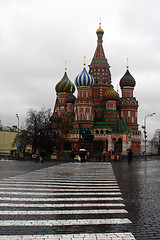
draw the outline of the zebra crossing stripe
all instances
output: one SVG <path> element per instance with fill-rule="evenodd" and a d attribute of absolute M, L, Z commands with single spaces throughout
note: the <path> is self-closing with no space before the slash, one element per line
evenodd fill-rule
<path fill-rule="evenodd" d="M 33 207 L 37 208 L 41 208 L 52 207 L 56 208 L 61 207 L 70 207 L 68 208 L 73 207 L 71 208 L 78 207 L 104 207 L 102 208 L 107 207 L 124 207 L 126 206 L 122 203 L 74 203 L 66 204 L 68 203 L 58 204 L 53 203 L 55 204 L 37 203 L 39 204 L 35 203 L 17 203 L 19 204 L 15 203 L 0 203 L 0 207 L 15 207 L 17 208 L 21 207 L 26 208 L 30 207 L 35 208 Z"/>
<path fill-rule="evenodd" d="M 53 191 L 56 192 L 76 192 L 80 193 L 91 192 L 107 192 L 107 191 L 111 192 L 114 191 L 112 192 L 120 191 L 119 187 L 112 188 L 108 188 L 103 190 L 103 189 L 100 190 L 99 188 L 89 189 L 91 190 L 85 189 L 81 190 L 77 190 L 77 188 L 73 189 L 62 189 L 64 188 L 59 189 L 55 188 L 49 189 L 41 187 L 43 188 L 38 187 L 40 188 L 35 188 L 19 187 L 21 188 L 15 187 L 0 187 L 0 190 L 6 191 L 10 190 L 23 191 L 21 190 L 25 191 L 28 190 L 26 191 L 31 191 L 36 192 L 36 191 L 53 192 Z"/>
<path fill-rule="evenodd" d="M 43 239 L 50 240 L 71 240 L 75 239 L 80 240 L 96 240 L 100 239 L 110 240 L 135 240 L 134 236 L 129 232 L 125 232 L 123 233 L 105 233 L 87 234 L 89 233 L 81 234 L 65 234 L 41 235 L 6 235 L 0 236 L 0 240 L 37 240 L 45 240 Z"/>
<path fill-rule="evenodd" d="M 23 198 L 19 197 L 20 198 L 16 197 L 18 198 L 10 197 L 0 197 L 0 201 L 4 200 L 7 201 L 45 201 L 43 202 L 50 201 L 54 202 L 57 201 L 120 201 L 124 200 L 120 197 L 103 197 L 103 196 L 99 198 L 95 197 L 90 198 L 92 197 L 85 198 L 87 197 L 82 198 L 84 197 L 74 198 L 70 197 L 66 198 L 55 198 L 57 197 L 51 198 L 25 198 L 27 197 Z"/>
<path fill-rule="evenodd" d="M 40 196 L 38 195 L 42 196 L 40 195 L 45 196 L 69 196 L 67 195 L 71 196 L 69 195 L 75 196 L 80 195 L 89 196 L 100 195 L 100 196 L 107 195 L 111 195 L 120 196 L 123 194 L 120 192 L 110 192 L 94 193 L 87 193 L 89 192 L 81 193 L 64 193 L 66 192 L 60 193 L 52 193 L 46 192 L 48 193 L 44 192 L 36 192 L 36 193 L 32 191 L 33 192 L 23 192 L 17 191 L 19 192 L 0 192 L 1 195 L 27 195 L 27 196 L 31 195 L 35 195 Z"/>
<path fill-rule="evenodd" d="M 124 219 L 118 218 L 113 218 L 111 219 L 87 219 L 65 220 L 6 220 L 0 221 L 0 226 L 59 226 L 74 225 L 92 225 L 109 224 L 107 225 L 114 224 L 128 224 L 132 222 L 127 218 L 122 218 Z"/>
<path fill-rule="evenodd" d="M 54 179 L 53 178 L 51 179 L 45 179 L 45 182 L 55 182 L 68 183 L 66 182 L 71 183 L 90 183 L 95 184 L 100 183 L 98 184 L 105 183 L 117 183 L 117 180 L 103 180 L 105 179 L 101 180 L 94 180 L 94 181 L 89 180 L 83 181 L 85 180 L 73 180 L 75 181 L 68 179 L 56 179 L 58 178 Z M 18 181 L 23 181 L 21 180 L 25 181 L 25 179 L 28 183 L 28 178 L 24 177 L 25 178 L 11 177 L 8 179 L 3 179 L 3 181 L 12 181 L 9 179 L 12 179 Z M 33 177 L 34 181 L 33 182 L 44 182 L 44 179 L 35 180 L 35 176 L 34 175 L 34 179 Z M 32 180 L 30 181 L 32 182 Z"/>
<path fill-rule="evenodd" d="M 61 185 L 64 186 L 62 185 L 69 186 L 67 185 L 71 186 L 75 186 L 73 185 L 78 186 L 76 185 L 81 186 L 111 186 L 111 185 L 115 186 L 119 185 L 115 182 L 111 183 L 96 183 L 90 184 L 92 183 L 77 183 L 79 182 L 75 183 L 71 183 L 65 182 L 67 183 L 62 182 L 64 183 L 59 182 L 53 183 L 50 181 L 49 183 L 50 183 L 49 185 L 57 186 Z M 47 182 L 45 184 L 43 180 L 43 184 L 41 181 L 3 181 L 4 184 L 6 182 L 8 185 L 8 183 L 13 184 L 36 184 L 34 185 L 39 184 L 45 185 L 49 184 Z"/>
<path fill-rule="evenodd" d="M 46 210 L 40 211 L 36 211 L 38 210 L 32 211 L 34 210 L 30 211 L 0 211 L 0 215 L 42 215 L 65 214 L 119 214 L 126 213 L 128 212 L 124 209 L 99 209 L 95 210 L 91 209 L 92 210 L 60 210 L 44 211 Z"/>
<path fill-rule="evenodd" d="M 53 184 L 48 185 L 44 184 L 41 184 L 41 186 L 51 188 L 55 187 L 54 188 L 57 186 L 60 190 L 60 188 L 65 188 L 65 190 L 68 189 L 76 189 L 74 188 L 79 189 L 95 189 L 95 187 L 93 186 L 75 186 L 77 187 L 73 186 L 69 186 L 61 185 L 63 186 L 55 185 L 51 185 Z M 15 183 L 10 183 L 4 184 L 6 183 L 0 183 L 0 186 L 10 186 L 14 184 L 14 186 L 24 186 L 26 185 L 21 183 L 13 184 Z M 39 186 L 39 184 L 27 184 L 27 186 L 35 187 Z M 98 187 L 98 189 L 108 189 L 108 187 Z M 118 186 L 117 187 L 119 186 L 117 185 L 112 185 L 112 187 Z"/>

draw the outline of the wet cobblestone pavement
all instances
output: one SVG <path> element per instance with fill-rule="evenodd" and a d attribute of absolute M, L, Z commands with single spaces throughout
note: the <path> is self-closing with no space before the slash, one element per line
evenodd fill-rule
<path fill-rule="evenodd" d="M 139 161 L 133 162 L 131 166 L 128 166 L 126 162 L 112 163 L 115 175 L 123 195 L 124 204 L 125 204 L 129 219 L 132 221 L 132 227 L 128 226 L 128 230 L 130 230 L 138 240 L 156 239 L 160 240 L 160 160 L 149 159 L 148 161 Z"/>
<path fill-rule="evenodd" d="M 160 161 L 134 162 L 129 167 L 127 162 L 107 163 L 101 163 L 89 162 L 84 164 L 76 163 L 64 163 L 60 164 L 48 162 L 41 164 L 35 164 L 31 162 L 9 161 L 6 162 L 0 161 L 0 240 L 31 239 L 46 240 L 44 239 L 85 240 L 93 239 L 101 240 L 106 239 L 111 240 L 128 240 L 136 239 L 140 240 L 151 239 L 160 239 Z"/>

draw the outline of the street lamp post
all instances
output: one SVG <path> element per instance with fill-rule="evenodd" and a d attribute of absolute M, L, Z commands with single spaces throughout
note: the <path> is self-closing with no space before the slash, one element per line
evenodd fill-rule
<path fill-rule="evenodd" d="M 156 114 L 157 113 L 153 113 L 151 114 L 147 114 L 144 119 L 144 125 L 142 126 L 144 134 L 144 137 L 145 141 L 144 139 L 145 143 L 145 162 L 147 159 L 147 148 L 146 150 L 147 144 L 146 146 L 147 142 L 147 134 L 146 125 L 146 121 L 147 117 L 150 117 Z"/>
<path fill-rule="evenodd" d="M 18 122 L 17 135 L 17 145 L 16 143 L 17 149 L 17 160 L 19 157 L 19 118 L 18 114 L 16 114 L 17 120 L 18 118 Z"/>

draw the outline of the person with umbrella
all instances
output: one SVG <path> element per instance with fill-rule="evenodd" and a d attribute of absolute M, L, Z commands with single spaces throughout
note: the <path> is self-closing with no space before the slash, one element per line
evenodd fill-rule
<path fill-rule="evenodd" d="M 81 163 L 85 163 L 85 154 L 86 150 L 85 149 L 81 149 L 79 150 L 80 152 Z"/>
<path fill-rule="evenodd" d="M 129 150 L 128 153 L 128 164 L 131 164 L 133 157 L 133 153 L 132 149 L 127 149 Z"/>

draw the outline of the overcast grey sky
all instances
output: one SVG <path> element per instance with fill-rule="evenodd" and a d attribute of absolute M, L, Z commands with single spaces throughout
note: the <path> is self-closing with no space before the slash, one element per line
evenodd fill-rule
<path fill-rule="evenodd" d="M 0 119 L 3 125 L 17 125 L 16 113 L 19 113 L 20 125 L 23 126 L 26 115 L 29 108 L 39 110 L 43 107 L 53 109 L 56 95 L 55 88 L 56 83 L 64 76 L 65 60 L 67 60 L 67 72 L 70 80 L 74 82 L 75 78 L 83 69 L 83 60 L 85 55 L 87 65 L 90 64 L 96 48 L 97 42 L 97 38 L 96 31 L 99 26 L 99 20 L 101 17 L 102 28 L 104 29 L 103 44 L 106 57 L 111 67 L 112 79 L 113 84 L 116 90 L 120 79 L 124 74 L 126 70 L 127 58 L 129 59 L 129 69 L 136 81 L 136 85 L 134 94 L 139 102 L 139 129 L 141 130 L 145 116 L 153 112 L 157 112 L 154 117 L 147 118 L 147 125 L 148 137 L 151 138 L 155 130 L 160 127 L 159 121 L 160 117 L 160 7 L 160 0 L 154 0 L 83 0 L 79 1 L 73 0 L 0 0 L 0 110 Z"/>

